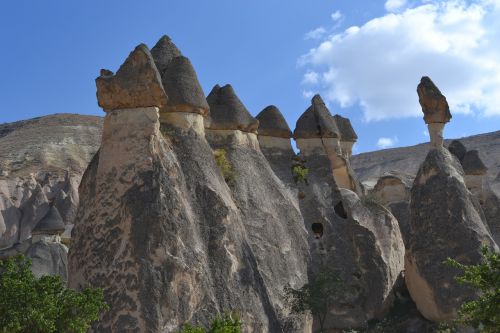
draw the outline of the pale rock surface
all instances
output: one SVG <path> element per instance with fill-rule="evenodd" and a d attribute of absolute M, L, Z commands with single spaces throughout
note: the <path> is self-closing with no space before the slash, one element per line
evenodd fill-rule
<path fill-rule="evenodd" d="M 448 256 L 466 264 L 478 263 L 481 258 L 480 248 L 483 244 L 494 248 L 494 242 L 488 229 L 478 202 L 467 189 L 464 182 L 464 173 L 458 160 L 446 148 L 437 148 L 429 152 L 415 179 L 411 194 L 410 219 L 410 235 L 406 253 L 405 268 L 406 273 L 405 278 L 409 291 L 419 310 L 426 318 L 435 321 L 446 321 L 455 317 L 457 309 L 462 302 L 475 296 L 473 291 L 456 283 L 454 278 L 458 271 L 442 264 Z"/>

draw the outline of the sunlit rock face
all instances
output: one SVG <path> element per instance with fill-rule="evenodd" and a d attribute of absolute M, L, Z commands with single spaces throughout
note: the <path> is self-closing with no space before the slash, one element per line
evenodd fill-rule
<path fill-rule="evenodd" d="M 410 234 L 405 266 L 407 286 L 420 312 L 427 318 L 434 321 L 445 321 L 454 318 L 461 303 L 475 296 L 472 290 L 455 283 L 454 278 L 458 271 L 442 264 L 447 257 L 454 258 L 465 264 L 479 263 L 481 256 L 481 245 L 495 246 L 478 202 L 467 189 L 464 180 L 464 173 L 458 160 L 446 148 L 437 148 L 430 151 L 420 168 L 411 191 L 410 222 Z"/>

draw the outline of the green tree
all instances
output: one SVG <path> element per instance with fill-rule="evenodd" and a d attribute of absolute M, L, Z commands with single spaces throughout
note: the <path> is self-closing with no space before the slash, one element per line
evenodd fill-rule
<path fill-rule="evenodd" d="M 213 152 L 216 163 L 221 171 L 222 174 L 226 183 L 230 185 L 234 183 L 236 175 L 232 167 L 232 166 L 227 157 L 226 151 L 223 149 L 217 149 Z"/>
<path fill-rule="evenodd" d="M 455 323 L 459 325 L 471 326 L 479 330 L 484 333 L 498 333 L 500 330 L 500 258 L 499 254 L 489 250 L 485 245 L 482 249 L 483 257 L 483 262 L 476 265 L 464 265 L 451 258 L 446 259 L 446 263 L 451 266 L 460 269 L 464 274 L 456 278 L 459 283 L 470 287 L 479 290 L 480 294 L 479 298 L 462 304 L 458 311 L 458 318 Z"/>
<path fill-rule="evenodd" d="M 60 276 L 43 276 L 38 279 L 34 276 L 31 270 L 31 260 L 19 255 L 0 262 L 0 332 L 7 333 L 43 333 L 60 332 L 83 333 L 89 329 L 92 322 L 98 320 L 101 312 L 107 309 L 107 305 L 104 303 L 102 289 L 86 288 L 80 292 L 66 288 Z"/>
<path fill-rule="evenodd" d="M 331 307 L 339 301 L 349 290 L 333 270 L 328 268 L 322 268 L 309 282 L 297 290 L 289 286 L 285 287 L 285 296 L 292 312 L 297 314 L 309 312 L 318 319 L 321 332 L 324 332 L 324 326 L 327 315 Z"/>
<path fill-rule="evenodd" d="M 189 324 L 184 325 L 180 333 L 241 333 L 241 322 L 238 315 L 234 313 L 225 313 L 223 316 L 217 315 L 210 325 L 208 329 L 198 326 L 193 326 Z"/>

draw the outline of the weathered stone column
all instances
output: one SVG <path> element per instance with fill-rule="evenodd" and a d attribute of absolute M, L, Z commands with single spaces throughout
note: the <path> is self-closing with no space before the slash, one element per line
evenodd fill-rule
<path fill-rule="evenodd" d="M 430 138 L 431 147 L 436 148 L 443 147 L 443 133 L 444 125 L 452 118 L 446 98 L 431 80 L 429 77 L 425 76 L 421 78 L 420 83 L 417 88 L 417 92 L 419 97 L 419 102 L 422 108 L 422 112 L 424 113 L 424 120 L 428 127 Z"/>

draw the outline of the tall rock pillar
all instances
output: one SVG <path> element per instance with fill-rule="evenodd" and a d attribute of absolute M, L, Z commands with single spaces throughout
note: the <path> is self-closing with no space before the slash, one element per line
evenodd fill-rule
<path fill-rule="evenodd" d="M 417 88 L 417 92 L 419 97 L 419 102 L 422 108 L 424 115 L 424 120 L 428 127 L 431 145 L 434 148 L 443 147 L 443 135 L 444 125 L 452 118 L 446 98 L 435 85 L 429 77 L 425 76 L 421 78 L 420 83 Z"/>

